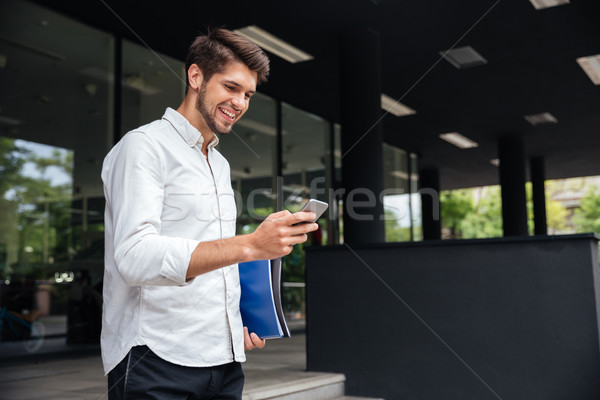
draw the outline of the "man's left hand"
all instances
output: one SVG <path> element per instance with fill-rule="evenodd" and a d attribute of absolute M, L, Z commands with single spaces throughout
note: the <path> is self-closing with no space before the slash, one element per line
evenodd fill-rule
<path fill-rule="evenodd" d="M 246 351 L 251 350 L 255 348 L 264 348 L 266 341 L 265 339 L 260 339 L 256 333 L 252 333 L 250 334 L 247 327 L 244 327 L 244 341 L 245 349 Z"/>

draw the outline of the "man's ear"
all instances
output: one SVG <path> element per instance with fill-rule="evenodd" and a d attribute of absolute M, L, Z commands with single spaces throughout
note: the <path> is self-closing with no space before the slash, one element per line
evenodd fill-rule
<path fill-rule="evenodd" d="M 188 72 L 188 75 L 189 87 L 195 90 L 197 90 L 201 85 L 203 81 L 203 75 L 202 71 L 196 64 L 192 64 L 188 69 L 187 74 Z"/>

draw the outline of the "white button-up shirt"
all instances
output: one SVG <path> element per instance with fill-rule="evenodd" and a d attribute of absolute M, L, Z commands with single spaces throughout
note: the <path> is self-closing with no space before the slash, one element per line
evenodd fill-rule
<path fill-rule="evenodd" d="M 245 361 L 242 321 L 239 310 L 240 288 L 237 264 L 206 273 L 186 282 L 186 274 L 192 254 L 199 242 L 235 236 L 236 205 L 230 179 L 230 165 L 214 147 L 218 142 L 216 135 L 208 147 L 208 161 L 201 152 L 203 138 L 200 132 L 175 110 L 168 108 L 161 119 L 129 132 L 117 143 L 104 160 L 102 175 L 106 200 L 105 219 L 105 256 L 103 324 L 101 338 L 102 352 L 105 374 L 113 369 L 134 345 L 146 345 L 161 358 L 179 365 L 201 367 L 219 365 L 235 361 Z"/>

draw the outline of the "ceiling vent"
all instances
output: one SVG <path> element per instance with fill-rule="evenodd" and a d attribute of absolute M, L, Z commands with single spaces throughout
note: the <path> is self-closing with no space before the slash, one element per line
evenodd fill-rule
<path fill-rule="evenodd" d="M 314 57 L 266 31 L 254 25 L 234 30 L 235 32 L 245 37 L 264 49 L 282 58 L 291 63 L 296 63 L 313 59 Z"/>
<path fill-rule="evenodd" d="M 592 81 L 596 85 L 600 85 L 600 55 L 595 55 L 593 56 L 583 57 L 576 59 L 577 62 L 584 71 Z"/>
<path fill-rule="evenodd" d="M 391 97 L 385 94 L 381 94 L 381 108 L 386 111 L 398 117 L 416 114 L 416 111 L 407 106 L 402 103 L 395 100 Z"/>
<path fill-rule="evenodd" d="M 524 116 L 524 117 L 530 124 L 534 126 L 548 124 L 556 124 L 558 121 L 551 113 L 547 112 L 544 113 L 534 114 Z"/>
<path fill-rule="evenodd" d="M 465 46 L 463 47 L 455 48 L 439 52 L 439 54 L 457 68 L 460 69 L 484 65 L 487 64 L 487 60 L 484 58 L 476 51 L 470 46 Z"/>
<path fill-rule="evenodd" d="M 566 4 L 570 4 L 570 0 L 530 0 L 531 4 L 535 7 L 535 9 L 539 10 L 552 7 Z"/>

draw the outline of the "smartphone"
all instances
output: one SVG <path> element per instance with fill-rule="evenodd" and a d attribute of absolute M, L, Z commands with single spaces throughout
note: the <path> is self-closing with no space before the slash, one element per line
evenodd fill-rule
<path fill-rule="evenodd" d="M 303 205 L 300 211 L 306 211 L 313 212 L 316 214 L 316 218 L 309 222 L 316 222 L 317 219 L 325 212 L 328 207 L 328 204 L 324 202 L 314 199 L 310 199 Z M 306 223 L 308 222 L 303 222 Z"/>

